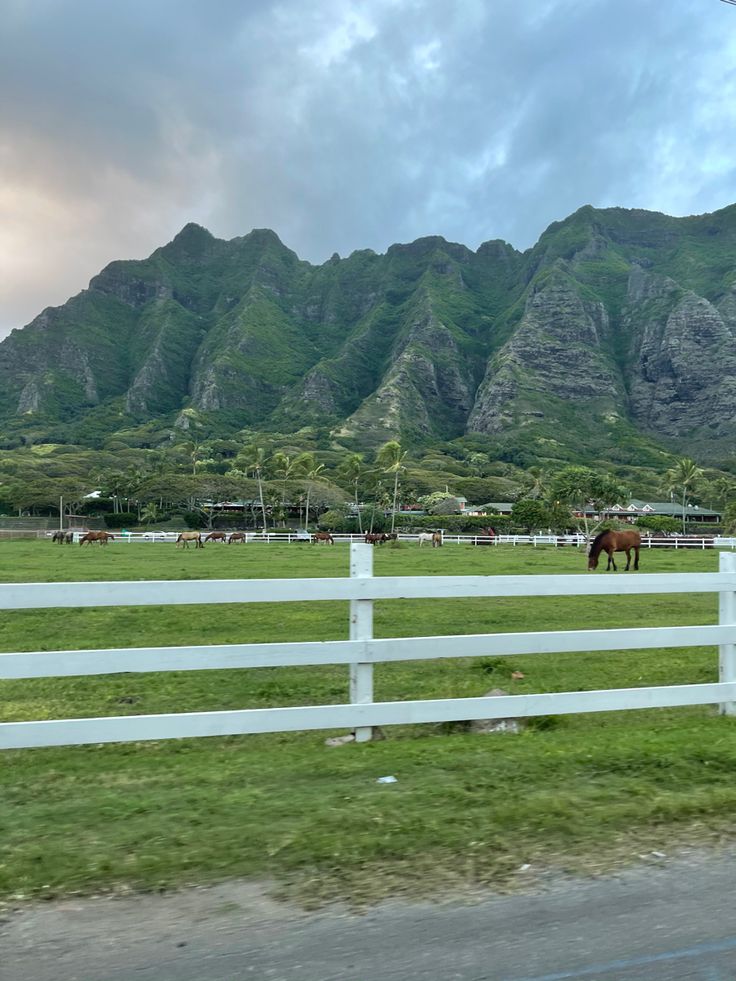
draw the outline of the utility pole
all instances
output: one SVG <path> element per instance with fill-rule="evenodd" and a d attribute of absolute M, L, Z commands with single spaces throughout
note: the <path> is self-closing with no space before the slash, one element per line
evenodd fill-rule
<path fill-rule="evenodd" d="M 59 513 L 60 517 L 59 518 L 59 530 L 62 531 L 64 530 L 63 511 L 63 496 L 60 496 Z"/>

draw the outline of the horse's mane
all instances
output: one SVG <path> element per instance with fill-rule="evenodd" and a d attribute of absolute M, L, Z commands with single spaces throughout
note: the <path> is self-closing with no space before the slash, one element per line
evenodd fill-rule
<path fill-rule="evenodd" d="M 609 532 L 608 530 L 604 530 L 597 535 L 592 542 L 590 547 L 590 551 L 589 555 L 593 557 L 599 553 L 602 547 L 602 540 Z"/>

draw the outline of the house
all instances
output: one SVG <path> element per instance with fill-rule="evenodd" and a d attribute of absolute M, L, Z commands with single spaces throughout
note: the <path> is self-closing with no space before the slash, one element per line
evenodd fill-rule
<path fill-rule="evenodd" d="M 513 508 L 513 502 L 489 502 L 483 506 L 481 513 L 488 514 L 510 515 Z"/>
<path fill-rule="evenodd" d="M 671 501 L 645 501 L 632 498 L 628 504 L 616 504 L 602 508 L 598 512 L 592 508 L 586 508 L 584 513 L 587 517 L 596 519 L 617 518 L 623 521 L 634 522 L 639 518 L 647 516 L 657 516 L 668 517 L 681 520 L 683 516 L 683 509 L 681 504 Z M 714 509 L 703 506 L 685 504 L 685 522 L 698 522 L 706 524 L 716 524 L 722 521 L 722 513 Z M 575 514 L 581 518 L 584 512 L 580 510 Z"/>

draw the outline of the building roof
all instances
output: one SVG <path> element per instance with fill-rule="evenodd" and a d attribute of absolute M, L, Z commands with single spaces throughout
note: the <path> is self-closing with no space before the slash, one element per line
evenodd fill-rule
<path fill-rule="evenodd" d="M 682 517 L 683 513 L 682 504 L 671 501 L 645 501 L 632 498 L 628 504 L 610 506 L 602 509 L 608 513 L 614 513 L 644 515 L 653 515 L 677 517 Z M 703 506 L 685 504 L 685 517 L 709 515 L 720 517 L 721 511 Z"/>

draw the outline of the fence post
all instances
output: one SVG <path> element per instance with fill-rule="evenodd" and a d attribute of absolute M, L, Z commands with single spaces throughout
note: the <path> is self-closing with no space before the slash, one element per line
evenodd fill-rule
<path fill-rule="evenodd" d="M 736 681 L 736 642 L 719 645 L 719 681 L 723 683 Z M 731 625 L 736 633 L 736 594 L 732 587 L 719 593 L 719 625 Z M 727 552 L 719 552 L 719 573 L 736 573 L 736 556 Z M 725 715 L 736 715 L 736 702 L 731 701 L 719 704 L 719 713 Z"/>
<path fill-rule="evenodd" d="M 355 662 L 350 665 L 350 704 L 364 704 L 373 702 L 373 664 L 365 662 Z M 373 600 L 350 600 L 350 640 L 367 640 L 373 638 Z M 373 545 L 351 541 L 350 548 L 350 578 L 368 578 L 373 576 Z M 371 741 L 373 734 L 372 727 L 356 727 L 355 732 L 356 742 Z"/>

